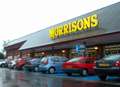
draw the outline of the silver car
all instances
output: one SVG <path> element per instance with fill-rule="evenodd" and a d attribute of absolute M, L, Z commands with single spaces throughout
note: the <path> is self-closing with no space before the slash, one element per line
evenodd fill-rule
<path fill-rule="evenodd" d="M 16 61 L 19 59 L 16 58 L 14 59 L 9 61 L 8 64 L 8 68 L 13 69 L 15 69 Z"/>
<path fill-rule="evenodd" d="M 67 62 L 68 58 L 57 56 L 46 56 L 48 57 L 43 57 L 41 60 L 41 62 L 39 66 L 35 68 L 37 70 L 38 68 L 38 71 L 46 73 L 44 72 L 46 72 L 50 74 L 53 74 L 57 72 L 61 72 L 62 70 L 62 65 L 66 60 Z"/>
<path fill-rule="evenodd" d="M 4 68 L 5 66 L 6 68 L 7 64 L 6 60 L 1 60 L 0 63 L 0 67 Z"/>

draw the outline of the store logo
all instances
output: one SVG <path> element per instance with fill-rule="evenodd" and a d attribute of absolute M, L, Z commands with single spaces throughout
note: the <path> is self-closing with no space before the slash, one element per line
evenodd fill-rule
<path fill-rule="evenodd" d="M 49 31 L 49 36 L 51 39 L 55 39 L 61 37 L 62 36 L 69 35 L 75 32 L 87 30 L 91 28 L 93 28 L 97 26 L 98 26 L 98 18 L 97 14 L 93 14 L 95 15 L 92 15 L 82 19 L 76 20 L 66 24 L 57 26 L 56 27 L 52 27 Z"/>

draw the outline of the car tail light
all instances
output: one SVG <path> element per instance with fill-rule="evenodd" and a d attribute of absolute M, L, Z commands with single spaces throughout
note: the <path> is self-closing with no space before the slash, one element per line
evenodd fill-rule
<path fill-rule="evenodd" d="M 120 68 L 120 61 L 116 61 L 114 64 L 114 66 L 119 66 Z"/>

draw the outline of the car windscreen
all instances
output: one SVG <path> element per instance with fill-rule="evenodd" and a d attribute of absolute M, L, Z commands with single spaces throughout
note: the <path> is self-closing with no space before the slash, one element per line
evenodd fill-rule
<path fill-rule="evenodd" d="M 68 61 L 66 62 L 76 62 L 80 61 L 80 58 L 74 58 Z"/>
<path fill-rule="evenodd" d="M 31 65 L 32 64 L 36 64 L 40 63 L 40 59 L 36 59 L 38 58 L 30 60 Z"/>
<path fill-rule="evenodd" d="M 120 55 L 109 55 L 109 56 L 102 58 L 105 60 L 116 60 L 120 59 Z"/>

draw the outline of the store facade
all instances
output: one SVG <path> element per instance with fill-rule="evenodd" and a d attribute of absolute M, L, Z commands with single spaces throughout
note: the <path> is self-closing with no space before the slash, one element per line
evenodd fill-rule
<path fill-rule="evenodd" d="M 15 56 L 15 54 L 20 56 L 22 57 L 33 56 L 33 57 L 36 56 L 56 55 L 65 56 L 70 58 L 73 57 L 82 55 L 93 56 L 100 58 L 104 56 L 109 54 L 113 54 L 120 53 L 120 15 L 119 17 L 120 11 L 120 3 L 116 3 L 107 7 L 97 10 L 81 16 L 74 18 L 64 22 L 60 23 L 56 25 L 51 26 L 45 29 L 39 31 L 20 38 L 9 43 L 5 47 L 6 53 L 7 51 L 7 56 Z M 13 49 L 15 44 L 20 44 L 21 42 L 25 42 L 24 43 L 15 49 Z M 9 50 L 13 50 L 14 52 L 13 52 Z M 15 52 L 19 52 L 17 54 Z M 79 51 L 78 49 L 79 47 Z"/>

